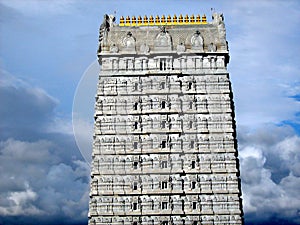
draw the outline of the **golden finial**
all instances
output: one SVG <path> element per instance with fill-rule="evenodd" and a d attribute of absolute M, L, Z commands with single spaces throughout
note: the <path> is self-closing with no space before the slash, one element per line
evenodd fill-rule
<path fill-rule="evenodd" d="M 142 17 L 140 16 L 139 15 L 137 21 L 139 26 L 140 25 L 142 24 Z"/>
<path fill-rule="evenodd" d="M 189 22 L 189 17 L 187 13 L 184 19 L 184 22 L 188 24 Z"/>
<path fill-rule="evenodd" d="M 124 26 L 124 17 L 122 15 L 120 18 L 120 26 Z"/>
<path fill-rule="evenodd" d="M 158 24 L 160 23 L 160 19 L 158 15 L 157 15 L 155 19 L 155 23 Z"/>
<path fill-rule="evenodd" d="M 201 18 L 199 14 L 196 16 L 196 24 L 200 24 L 201 22 Z"/>
<path fill-rule="evenodd" d="M 128 15 L 126 18 L 126 25 L 130 25 L 130 17 Z"/>
<path fill-rule="evenodd" d="M 134 15 L 132 18 L 132 25 L 134 25 L 135 27 L 136 23 L 136 17 Z"/>
<path fill-rule="evenodd" d="M 148 24 L 148 18 L 145 14 L 143 21 L 144 24 Z"/>
<path fill-rule="evenodd" d="M 183 23 L 183 18 L 182 14 L 180 14 L 178 22 L 181 23 Z"/>
<path fill-rule="evenodd" d="M 173 24 L 177 24 L 177 18 L 176 14 L 174 14 L 173 19 Z"/>
<path fill-rule="evenodd" d="M 161 23 L 165 23 L 166 22 L 165 19 L 165 15 L 162 15 L 161 19 Z"/>
<path fill-rule="evenodd" d="M 195 18 L 193 13 L 190 18 L 190 23 L 194 23 L 195 22 Z"/>
<path fill-rule="evenodd" d="M 205 13 L 202 17 L 202 21 L 203 23 L 207 23 L 207 19 Z"/>
<path fill-rule="evenodd" d="M 153 25 L 154 23 L 154 19 L 152 15 L 150 15 L 149 22 L 150 25 Z"/>
<path fill-rule="evenodd" d="M 167 18 L 167 23 L 170 24 L 171 24 L 172 20 L 171 21 L 171 16 L 169 14 Z"/>

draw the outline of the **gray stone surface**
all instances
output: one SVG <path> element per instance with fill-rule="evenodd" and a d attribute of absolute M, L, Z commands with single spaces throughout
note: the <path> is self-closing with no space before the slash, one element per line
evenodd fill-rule
<path fill-rule="evenodd" d="M 105 20 L 100 28 L 99 47 L 98 55 L 101 68 L 95 106 L 95 122 L 91 189 L 90 193 L 89 224 L 119 224 L 133 225 L 142 224 L 242 224 L 241 192 L 238 176 L 239 172 L 238 167 L 233 101 L 227 65 L 229 57 L 222 14 L 214 14 L 212 23 L 200 25 L 185 25 L 158 27 L 120 27 L 114 23 L 112 16 L 105 16 Z"/>

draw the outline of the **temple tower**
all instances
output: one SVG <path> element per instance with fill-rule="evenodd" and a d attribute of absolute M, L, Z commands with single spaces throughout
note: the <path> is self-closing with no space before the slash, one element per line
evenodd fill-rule
<path fill-rule="evenodd" d="M 233 98 L 227 65 L 229 61 L 229 55 L 224 26 L 223 15 L 215 13 L 211 22 L 207 22 L 205 16 L 179 16 L 121 17 L 119 24 L 115 23 L 115 17 L 106 15 L 100 29 L 98 57 L 101 67 L 95 105 L 95 122 L 89 216 L 89 225 L 102 225 L 106 224 L 123 225 L 175 225 L 242 224 L 243 220 L 237 151 Z"/>

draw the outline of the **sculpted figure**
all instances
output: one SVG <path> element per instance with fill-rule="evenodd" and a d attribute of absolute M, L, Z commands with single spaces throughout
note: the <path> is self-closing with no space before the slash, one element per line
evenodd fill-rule
<path fill-rule="evenodd" d="M 192 49 L 196 50 L 203 51 L 203 40 L 202 36 L 201 36 L 199 31 L 197 30 L 191 38 Z"/>

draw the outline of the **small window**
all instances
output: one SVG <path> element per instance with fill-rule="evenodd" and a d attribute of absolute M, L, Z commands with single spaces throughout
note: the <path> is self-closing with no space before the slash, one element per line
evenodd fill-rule
<path fill-rule="evenodd" d="M 163 220 L 162 225 L 168 225 L 168 221 L 164 221 Z"/>
<path fill-rule="evenodd" d="M 133 224 L 131 225 L 138 225 L 137 222 L 133 222 Z"/>
<path fill-rule="evenodd" d="M 189 103 L 189 109 L 193 109 L 193 102 L 191 100 Z"/>
<path fill-rule="evenodd" d="M 138 165 L 138 162 L 134 162 L 133 164 L 133 168 L 136 169 L 137 169 Z"/>
<path fill-rule="evenodd" d="M 188 85 L 188 90 L 191 90 L 192 88 L 192 82 L 189 82 Z"/>
<path fill-rule="evenodd" d="M 162 129 L 166 128 L 166 121 L 161 121 L 161 127 Z"/>
<path fill-rule="evenodd" d="M 162 141 L 161 146 L 161 148 L 166 148 L 166 141 Z"/>
<path fill-rule="evenodd" d="M 160 63 L 160 70 L 166 70 L 166 61 L 165 60 L 161 60 Z"/>
<path fill-rule="evenodd" d="M 195 169 L 196 165 L 196 162 L 194 161 L 192 161 L 191 166 L 192 169 Z"/>
<path fill-rule="evenodd" d="M 167 102 L 163 101 L 161 103 L 161 108 L 164 109 L 165 109 L 166 105 L 166 103 Z"/>
<path fill-rule="evenodd" d="M 192 204 L 194 210 L 197 209 L 197 202 L 193 202 L 193 206 Z"/>
<path fill-rule="evenodd" d="M 134 149 L 137 149 L 138 147 L 138 142 L 134 142 L 133 145 Z"/>
<path fill-rule="evenodd" d="M 193 225 L 198 225 L 198 222 L 197 221 L 193 221 Z"/>
<path fill-rule="evenodd" d="M 189 121 L 189 128 L 193 128 L 193 121 Z"/>
<path fill-rule="evenodd" d="M 137 190 L 138 184 L 136 181 L 133 183 L 133 190 Z"/>
<path fill-rule="evenodd" d="M 162 183 L 161 181 L 161 189 L 167 189 L 167 181 L 163 181 Z"/>
<path fill-rule="evenodd" d="M 134 90 L 137 91 L 138 89 L 138 83 L 135 83 L 134 86 Z"/>
<path fill-rule="evenodd" d="M 137 203 L 133 203 L 133 210 L 137 210 L 138 206 L 137 208 L 138 204 Z"/>
<path fill-rule="evenodd" d="M 161 82 L 160 84 L 160 88 L 163 89 L 165 89 L 165 82 Z"/>
<path fill-rule="evenodd" d="M 195 189 L 196 187 L 196 181 L 193 181 L 191 184 L 191 189 Z"/>
<path fill-rule="evenodd" d="M 167 168 L 168 166 L 167 161 L 162 161 L 161 166 L 163 168 Z"/>
<path fill-rule="evenodd" d="M 168 209 L 168 202 L 162 202 L 162 209 Z"/>
<path fill-rule="evenodd" d="M 136 103 L 138 102 L 134 103 L 134 110 L 138 110 L 138 103 Z"/>
<path fill-rule="evenodd" d="M 138 129 L 138 122 L 136 120 L 134 123 L 134 128 L 135 130 Z"/>
<path fill-rule="evenodd" d="M 194 146 L 194 141 L 191 141 L 190 145 L 191 149 L 193 149 L 195 145 Z"/>

